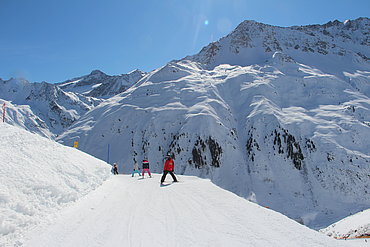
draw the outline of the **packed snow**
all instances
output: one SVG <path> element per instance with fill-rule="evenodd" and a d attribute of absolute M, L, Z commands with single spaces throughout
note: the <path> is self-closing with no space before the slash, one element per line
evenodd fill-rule
<path fill-rule="evenodd" d="M 25 130 L 0 122 L 0 141 L 1 145 L 0 160 L 0 246 L 11 246 L 16 245 L 26 232 L 41 223 L 50 221 L 52 215 L 62 208 L 76 201 L 101 185 L 110 175 L 110 166 L 104 162 L 73 148 L 67 147 L 35 134 L 30 133 Z"/>
<path fill-rule="evenodd" d="M 136 176 L 126 175 L 118 175 L 107 181 L 99 188 L 74 205 L 63 211 L 57 220 L 50 227 L 41 227 L 31 232 L 31 239 L 25 242 L 24 246 L 31 247 L 87 246 L 91 247 L 105 246 L 109 247 L 128 246 L 228 246 L 280 247 L 298 246 L 327 247 L 352 246 L 342 241 L 336 240 L 308 228 L 274 211 L 264 208 L 237 196 L 214 185 L 209 180 L 188 176 L 179 176 L 179 183 L 171 183 L 172 179 L 167 177 L 167 185 L 159 186 L 160 174 L 154 174 L 152 178 L 147 177 L 143 179 Z M 363 242 L 353 242 L 353 246 L 360 246 Z"/>

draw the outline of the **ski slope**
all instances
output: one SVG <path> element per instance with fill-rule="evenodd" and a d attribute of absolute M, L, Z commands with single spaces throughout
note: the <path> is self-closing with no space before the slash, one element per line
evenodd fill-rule
<path fill-rule="evenodd" d="M 299 224 L 280 214 L 252 203 L 214 185 L 209 180 L 188 176 L 179 176 L 180 182 L 161 187 L 159 183 L 160 175 L 155 173 L 153 178 L 141 178 L 128 175 L 118 175 L 108 180 L 100 187 L 72 206 L 64 210 L 54 224 L 50 226 L 44 226 L 29 233 L 31 237 L 23 246 L 27 247 L 60 246 L 107 246 L 111 247 L 118 246 L 253 246 L 257 247 L 278 246 L 337 246 L 364 246 L 364 242 L 347 242 L 333 239 Z M 165 180 L 170 181 L 169 177 Z"/>

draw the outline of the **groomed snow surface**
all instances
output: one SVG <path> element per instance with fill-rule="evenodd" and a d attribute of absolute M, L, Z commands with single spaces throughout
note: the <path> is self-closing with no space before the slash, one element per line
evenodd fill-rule
<path fill-rule="evenodd" d="M 0 246 L 80 246 L 222 246 L 368 246 L 365 240 L 344 241 L 331 238 L 297 223 L 281 214 L 248 201 L 216 186 L 208 180 L 187 176 L 179 176 L 180 183 L 170 183 L 171 177 L 167 177 L 167 186 L 159 186 L 160 174 L 153 174 L 153 178 L 147 177 L 143 179 L 136 176 L 125 175 L 109 176 L 110 167 L 104 162 L 87 155 L 75 149 L 66 147 L 12 126 L 0 124 L 0 140 L 2 144 L 0 155 L 0 217 Z"/>
<path fill-rule="evenodd" d="M 49 227 L 47 231 L 40 229 L 36 230 L 31 234 L 32 238 L 25 246 L 37 247 L 58 246 L 169 246 L 270 246 L 346 246 L 344 241 L 335 240 L 299 224 L 280 214 L 252 203 L 214 185 L 209 180 L 186 176 L 179 176 L 180 182 L 163 186 L 159 184 L 160 174 L 155 174 L 152 178 L 147 177 L 143 179 L 137 176 L 133 178 L 129 175 L 119 175 L 110 179 L 102 186 L 68 209 L 64 210 L 53 226 Z M 169 176 L 166 180 L 170 182 L 172 180 Z"/>

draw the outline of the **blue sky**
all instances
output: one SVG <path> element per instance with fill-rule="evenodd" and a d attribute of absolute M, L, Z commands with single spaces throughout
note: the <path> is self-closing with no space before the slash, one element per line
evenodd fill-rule
<path fill-rule="evenodd" d="M 0 78 L 23 77 L 33 82 L 38 81 L 59 82 L 89 73 L 96 68 L 110 75 L 124 74 L 138 68 L 144 71 L 150 71 L 159 67 L 174 59 L 179 59 L 199 52 L 202 47 L 228 34 L 243 20 L 252 20 L 278 26 L 321 24 L 337 19 L 341 21 L 370 16 L 370 0 L 310 0 L 184 0 L 35 0 L 0 0 Z"/>

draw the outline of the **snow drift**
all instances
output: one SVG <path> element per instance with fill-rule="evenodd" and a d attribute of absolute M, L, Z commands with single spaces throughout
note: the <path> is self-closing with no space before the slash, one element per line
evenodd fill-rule
<path fill-rule="evenodd" d="M 28 132 L 20 128 L 0 123 L 0 143 L 2 144 L 0 154 L 0 246 L 13 246 L 17 239 L 21 238 L 25 232 L 39 224 L 47 222 L 51 219 L 54 213 L 72 202 L 74 202 L 99 186 L 110 176 L 110 166 L 104 162 L 73 148 L 69 148 L 50 140 Z"/>

